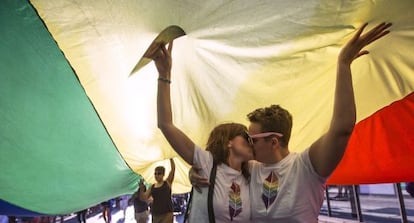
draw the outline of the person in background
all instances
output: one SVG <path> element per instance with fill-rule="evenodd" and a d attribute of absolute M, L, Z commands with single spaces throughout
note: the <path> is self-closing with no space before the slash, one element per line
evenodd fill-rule
<path fill-rule="evenodd" d="M 86 217 L 88 210 L 89 209 L 86 209 L 82 210 L 76 213 L 77 215 L 77 219 L 79 223 L 86 223 Z"/>
<path fill-rule="evenodd" d="M 123 214 L 123 218 L 125 222 L 126 217 L 126 213 L 128 206 L 128 202 L 130 198 L 130 195 L 123 195 L 119 197 L 118 198 L 117 200 L 119 208 L 122 212 Z"/>
<path fill-rule="evenodd" d="M 173 223 L 173 210 L 171 198 L 171 189 L 174 178 L 175 172 L 175 164 L 172 158 L 170 160 L 171 170 L 166 180 L 164 180 L 165 168 L 161 166 L 156 167 L 154 173 L 156 182 L 146 191 L 144 183 L 142 180 L 139 185 L 139 189 L 140 199 L 144 201 L 148 200 L 152 195 L 153 201 L 151 209 L 153 223 Z"/>
<path fill-rule="evenodd" d="M 112 215 L 111 211 L 112 207 L 112 199 L 110 199 L 110 200 L 102 202 L 101 204 L 103 209 L 102 210 L 102 215 L 104 219 L 105 222 L 107 223 L 111 223 Z"/>
<path fill-rule="evenodd" d="M 406 185 L 406 190 L 410 195 L 410 196 L 414 198 L 414 182 L 407 182 Z"/>
<path fill-rule="evenodd" d="M 144 200 L 144 201 L 140 199 L 140 193 L 141 187 L 139 186 L 138 189 L 132 196 L 129 200 L 129 203 L 133 203 L 135 216 L 135 219 L 137 223 L 147 223 L 149 214 L 149 209 L 148 211 L 149 206 L 148 204 L 148 200 Z M 139 185 L 141 184 L 141 180 L 143 182 L 145 182 L 143 178 L 138 182 L 138 186 Z M 146 187 L 144 187 L 144 192 L 146 191 Z"/>
<path fill-rule="evenodd" d="M 341 201 L 345 201 L 349 200 L 349 195 L 351 191 L 352 186 L 342 185 L 337 185 L 338 192 L 336 196 L 331 199 L 334 200 Z"/>

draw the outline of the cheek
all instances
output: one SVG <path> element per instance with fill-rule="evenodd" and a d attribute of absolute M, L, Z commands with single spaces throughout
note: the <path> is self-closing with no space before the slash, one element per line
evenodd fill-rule
<path fill-rule="evenodd" d="M 256 149 L 255 152 L 255 159 L 261 161 L 265 159 L 268 155 L 269 154 L 264 153 L 262 150 L 258 149 Z"/>
<path fill-rule="evenodd" d="M 240 136 L 239 136 L 234 139 L 230 141 L 231 145 L 234 147 L 240 148 L 240 149 L 242 148 L 247 150 L 247 149 L 251 148 L 251 146 L 248 141 Z"/>
<path fill-rule="evenodd" d="M 259 143 L 255 143 L 254 146 L 255 155 L 257 156 L 259 153 L 259 155 L 262 154 L 263 151 L 265 151 L 265 148 L 263 148 L 263 144 Z"/>
<path fill-rule="evenodd" d="M 254 142 L 254 145 L 253 146 L 256 151 L 260 149 L 261 147 L 260 143 L 258 142 Z"/>
<path fill-rule="evenodd" d="M 240 145 L 242 146 L 238 147 L 240 148 L 245 152 L 249 154 L 253 154 L 253 147 L 248 143 L 246 142 Z"/>

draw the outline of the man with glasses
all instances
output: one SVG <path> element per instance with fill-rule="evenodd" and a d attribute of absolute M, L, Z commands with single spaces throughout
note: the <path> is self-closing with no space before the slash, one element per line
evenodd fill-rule
<path fill-rule="evenodd" d="M 351 64 L 353 60 L 369 52 L 362 49 L 369 44 L 389 33 L 390 23 L 382 23 L 361 36 L 367 24 L 363 25 L 341 51 L 338 58 L 336 86 L 334 100 L 333 115 L 328 131 L 301 153 L 290 153 L 288 145 L 290 139 L 292 126 L 292 117 L 290 113 L 279 105 L 273 105 L 263 108 L 259 108 L 247 115 L 250 122 L 249 133 L 254 150 L 256 161 L 249 161 L 251 175 L 250 188 L 251 216 L 253 222 L 300 222 L 313 223 L 318 222 L 319 212 L 324 199 L 324 192 L 326 179 L 334 170 L 342 158 L 356 121 L 356 113 L 351 72 Z M 206 179 L 202 180 L 196 176 L 192 176 L 191 181 L 201 185 L 206 183 Z"/>
<path fill-rule="evenodd" d="M 250 122 L 249 131 L 254 148 L 256 161 L 249 161 L 251 174 L 250 189 L 250 198 L 252 206 L 251 215 L 254 222 L 269 222 L 269 219 L 284 222 L 316 222 L 323 199 L 324 185 L 327 177 L 326 173 L 320 172 L 315 167 L 312 159 L 315 154 L 311 152 L 314 148 L 323 153 L 323 149 L 314 146 L 322 146 L 315 143 L 308 149 L 300 153 L 290 153 L 288 146 L 292 125 L 292 117 L 290 113 L 279 105 L 270 105 L 272 106 L 258 109 L 247 115 Z M 341 145 L 330 145 L 329 148 L 337 150 Z"/>

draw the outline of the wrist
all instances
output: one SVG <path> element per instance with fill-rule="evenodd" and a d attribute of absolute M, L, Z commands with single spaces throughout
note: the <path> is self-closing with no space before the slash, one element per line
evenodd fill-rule
<path fill-rule="evenodd" d="M 350 66 L 352 62 L 352 60 L 342 59 L 344 58 L 339 58 L 337 62 L 339 66 Z"/>
<path fill-rule="evenodd" d="M 343 65 L 350 65 L 352 63 L 353 59 L 353 58 L 350 57 L 346 54 L 344 54 L 341 52 L 338 57 L 337 60 L 338 64 Z"/>
<path fill-rule="evenodd" d="M 158 79 L 156 79 L 160 82 L 162 82 L 166 83 L 171 84 L 171 80 L 165 77 L 158 77 Z"/>

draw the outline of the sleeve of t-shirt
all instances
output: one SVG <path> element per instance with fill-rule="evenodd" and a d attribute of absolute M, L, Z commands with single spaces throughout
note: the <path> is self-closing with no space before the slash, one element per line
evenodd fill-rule
<path fill-rule="evenodd" d="M 196 145 L 195 146 L 193 161 L 193 165 L 197 166 L 201 168 L 201 170 L 199 173 L 200 175 L 204 177 L 209 178 L 213 162 L 213 158 L 211 153 L 202 149 Z"/>
<path fill-rule="evenodd" d="M 256 165 L 258 165 L 258 161 L 254 160 L 249 160 L 248 163 L 249 172 L 252 173 L 254 167 L 255 169 Z"/>
<path fill-rule="evenodd" d="M 315 170 L 310 160 L 309 153 L 309 148 L 300 153 L 301 160 L 303 161 L 305 167 L 312 175 L 316 177 L 316 179 L 323 183 L 326 182 L 327 178 L 328 177 L 323 177 L 318 174 Z"/>

